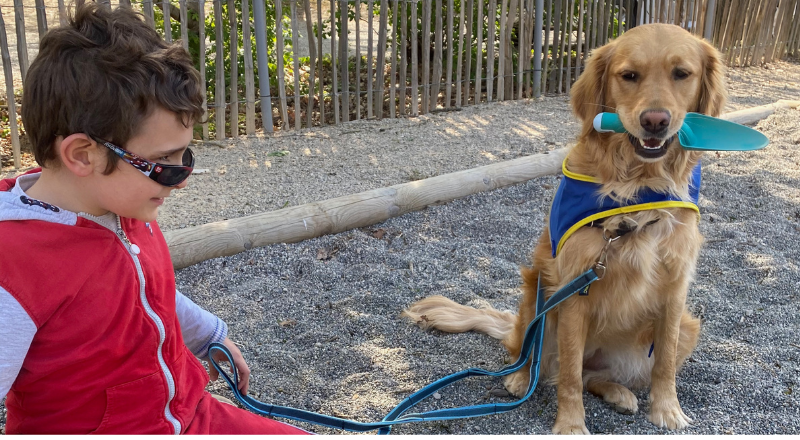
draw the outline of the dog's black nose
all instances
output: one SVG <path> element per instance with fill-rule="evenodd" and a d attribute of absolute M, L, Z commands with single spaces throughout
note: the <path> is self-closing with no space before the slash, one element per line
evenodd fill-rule
<path fill-rule="evenodd" d="M 643 112 L 640 116 L 640 124 L 647 132 L 656 134 L 665 130 L 669 126 L 671 119 L 669 112 L 664 110 L 652 110 Z"/>

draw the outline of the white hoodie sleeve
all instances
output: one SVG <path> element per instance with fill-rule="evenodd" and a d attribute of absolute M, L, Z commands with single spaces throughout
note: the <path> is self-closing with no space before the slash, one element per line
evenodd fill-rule
<path fill-rule="evenodd" d="M 205 310 L 193 302 L 179 291 L 176 290 L 176 310 L 182 333 L 185 344 L 197 358 L 207 357 L 209 345 L 214 342 L 221 343 L 227 336 L 228 329 L 226 323 L 211 313 Z"/>
<path fill-rule="evenodd" d="M 0 350 L 3 354 L 0 358 L 0 400 L 6 396 L 17 377 L 37 329 L 33 321 L 16 299 L 4 288 L 0 287 L 0 336 Z"/>

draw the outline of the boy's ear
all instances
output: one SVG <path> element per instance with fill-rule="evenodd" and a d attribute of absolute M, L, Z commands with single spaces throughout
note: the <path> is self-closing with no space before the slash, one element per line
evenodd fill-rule
<path fill-rule="evenodd" d="M 62 165 L 74 174 L 80 177 L 85 177 L 91 175 L 95 169 L 100 166 L 104 167 L 106 158 L 98 148 L 97 143 L 88 136 L 79 132 L 66 137 L 57 142 L 56 149 Z"/>

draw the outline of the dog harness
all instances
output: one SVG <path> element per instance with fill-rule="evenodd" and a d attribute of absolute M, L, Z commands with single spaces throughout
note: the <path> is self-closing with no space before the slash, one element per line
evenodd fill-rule
<path fill-rule="evenodd" d="M 567 157 L 562 164 L 563 178 L 559 185 L 551 207 L 549 222 L 549 229 L 553 258 L 559 252 L 568 238 L 581 227 L 589 225 L 615 215 L 655 209 L 674 208 L 689 208 L 699 213 L 698 203 L 701 180 L 701 166 L 699 162 L 692 171 L 689 184 L 689 202 L 672 194 L 660 192 L 645 187 L 638 192 L 634 199 L 626 203 L 618 202 L 600 194 L 601 182 L 593 177 L 572 172 L 567 169 Z"/>

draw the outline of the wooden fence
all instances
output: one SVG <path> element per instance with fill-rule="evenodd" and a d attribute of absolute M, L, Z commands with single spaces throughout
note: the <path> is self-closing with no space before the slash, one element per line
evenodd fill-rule
<path fill-rule="evenodd" d="M 654 22 L 675 23 L 714 42 L 731 66 L 757 65 L 788 56 L 797 56 L 800 48 L 800 0 L 266 0 L 98 0 L 109 7 L 128 6 L 143 12 L 145 19 L 170 42 L 176 37 L 196 57 L 198 70 L 207 86 L 207 121 L 202 127 L 201 138 L 249 135 L 261 128 L 266 132 L 341 123 L 365 118 L 406 117 L 479 103 L 565 93 L 581 73 L 587 53 L 636 25 Z M 12 96 L 26 74 L 32 44 L 49 28 L 64 21 L 65 0 L 0 0 L 0 40 L 7 96 Z M 19 133 L 15 118 L 8 117 L 15 167 L 19 167 Z M 5 17 L 13 12 L 12 31 L 7 34 Z M 8 115 L 16 114 L 14 99 L 7 99 Z M 11 45 L 8 36 L 17 37 Z M 35 30 L 28 24 L 36 20 Z"/>

